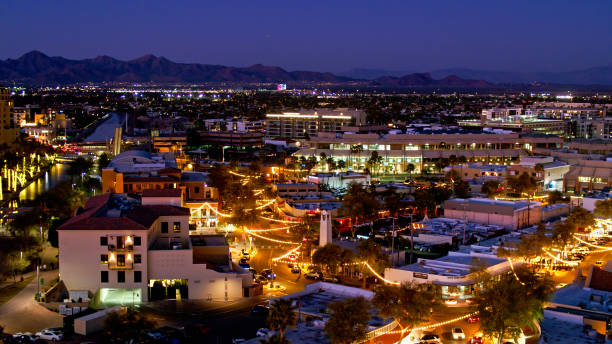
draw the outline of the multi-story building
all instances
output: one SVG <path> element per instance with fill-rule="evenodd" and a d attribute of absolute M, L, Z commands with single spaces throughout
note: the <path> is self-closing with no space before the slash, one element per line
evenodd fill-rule
<path fill-rule="evenodd" d="M 566 135 L 568 125 L 564 120 L 551 118 L 544 118 L 539 115 L 537 111 L 520 108 L 492 108 L 488 109 L 483 109 L 480 120 L 461 120 L 457 123 L 463 127 L 477 127 L 509 130 L 526 133 L 532 132 L 539 133 L 562 136 Z"/>
<path fill-rule="evenodd" d="M 223 236 L 207 236 L 189 237 L 189 210 L 181 207 L 159 204 L 142 205 L 126 196 L 107 194 L 91 197 L 82 210 L 58 228 L 59 246 L 59 262 L 61 279 L 71 295 L 86 295 L 104 303 L 129 303 L 158 299 L 178 299 L 182 298 L 228 300 L 242 298 L 243 288 L 251 285 L 251 274 L 234 266 L 230 258 L 229 247 Z"/>
<path fill-rule="evenodd" d="M 485 164 L 491 164 L 508 165 L 517 161 L 535 148 L 556 148 L 562 145 L 563 140 L 556 136 L 537 134 L 529 134 L 507 133 L 502 134 L 460 131 L 454 132 L 450 131 L 427 134 L 414 134 L 390 133 L 382 135 L 377 133 L 363 134 L 343 133 L 329 133 L 323 132 L 309 139 L 301 150 L 296 152 L 294 156 L 307 158 L 314 157 L 319 160 L 322 152 L 327 157 L 331 157 L 337 162 L 342 161 L 347 168 L 354 171 L 362 170 L 366 167 L 366 163 L 375 150 L 383 161 L 376 168 L 385 173 L 428 172 L 437 172 L 441 170 L 440 165 L 436 163 L 444 159 L 451 163 L 453 158 L 460 162 L 481 162 Z M 317 168 L 321 168 L 326 164 L 319 164 Z"/>
<path fill-rule="evenodd" d="M 341 132 L 343 126 L 359 126 L 365 124 L 366 116 L 365 112 L 361 110 L 353 110 L 346 108 L 327 109 L 303 110 L 299 112 L 284 112 L 280 114 L 266 114 L 266 136 L 297 139 L 302 139 L 315 136 L 320 132 Z"/>
<path fill-rule="evenodd" d="M 14 120 L 13 113 L 13 102 L 10 98 L 10 93 L 8 89 L 4 88 L 0 88 L 0 144 L 11 144 L 18 138 L 19 132 Z"/>
<path fill-rule="evenodd" d="M 542 210 L 541 203 L 537 202 L 519 201 L 507 201 L 479 198 L 472 198 L 468 199 L 451 199 L 444 202 L 444 216 L 449 218 L 459 219 L 476 223 L 499 225 L 511 230 L 522 228 L 538 223 L 542 221 Z"/>
<path fill-rule="evenodd" d="M 108 167 L 102 170 L 102 192 L 135 194 L 145 196 L 145 191 L 150 195 L 157 194 L 161 197 L 171 197 L 164 194 L 164 190 L 177 190 L 180 200 L 179 204 L 190 209 L 191 215 L 188 221 L 199 230 L 215 227 L 217 223 L 218 190 L 210 185 L 208 174 L 203 172 L 183 171 L 175 167 L 175 163 L 172 159 L 172 154 L 154 155 L 141 151 L 128 151 L 115 156 Z M 168 195 L 172 195 L 174 191 L 168 191 Z"/>

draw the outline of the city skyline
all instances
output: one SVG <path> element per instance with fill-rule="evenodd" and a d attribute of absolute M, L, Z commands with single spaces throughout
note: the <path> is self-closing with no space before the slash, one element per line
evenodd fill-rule
<path fill-rule="evenodd" d="M 49 55 L 77 59 L 106 55 L 123 60 L 130 60 L 149 53 L 183 63 L 219 64 L 238 67 L 259 64 L 279 66 L 287 70 L 308 70 L 340 73 L 356 68 L 381 69 L 390 71 L 425 72 L 448 68 L 509 71 L 562 72 L 609 65 L 612 61 L 611 25 L 605 16 L 611 8 L 610 3 L 598 2 L 583 4 L 557 3 L 553 6 L 523 2 L 508 4 L 495 4 L 472 2 L 466 5 L 449 2 L 425 4 L 386 3 L 385 7 L 373 7 L 363 2 L 339 2 L 331 5 L 305 4 L 205 4 L 185 2 L 168 8 L 166 3 L 155 2 L 120 4 L 41 4 L 33 8 L 27 4 L 14 2 L 7 4 L 0 25 L 3 30 L 12 33 L 1 40 L 0 58 L 16 58 L 31 50 L 39 50 Z M 54 18 L 53 26 L 48 24 L 48 18 Z"/>

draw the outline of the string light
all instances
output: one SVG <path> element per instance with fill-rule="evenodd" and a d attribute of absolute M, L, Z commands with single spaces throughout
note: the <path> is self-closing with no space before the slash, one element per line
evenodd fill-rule
<path fill-rule="evenodd" d="M 272 200 L 268 202 L 267 203 L 257 207 L 254 209 L 262 209 L 276 202 L 276 200 Z"/>
<path fill-rule="evenodd" d="M 285 226 L 283 227 L 276 228 L 262 229 L 254 229 L 248 230 L 251 232 L 265 232 L 276 231 L 289 229 L 293 227 L 294 226 Z"/>
<path fill-rule="evenodd" d="M 578 263 L 570 261 L 566 261 L 556 256 L 555 256 L 548 251 L 544 249 L 543 250 L 544 252 L 552 258 L 558 261 L 565 263 L 565 264 L 573 266 L 578 265 Z"/>
<path fill-rule="evenodd" d="M 270 238 L 260 235 L 255 232 L 253 232 L 250 230 L 246 230 L 246 232 L 256 237 L 273 242 L 284 244 L 289 244 L 298 245 L 301 243 L 286 241 Z"/>
<path fill-rule="evenodd" d="M 230 174 L 244 178 L 250 178 L 247 176 L 233 171 L 229 171 Z"/>
<path fill-rule="evenodd" d="M 612 247 L 608 247 L 595 245 L 583 240 L 579 238 L 575 235 L 574 234 L 574 238 L 578 241 L 592 247 L 600 249 L 607 251 L 608 251 L 612 250 Z"/>
<path fill-rule="evenodd" d="M 525 283 L 521 281 L 515 271 L 511 258 L 508 257 L 507 259 L 509 263 L 509 265 L 513 274 L 516 279 L 521 285 L 525 286 Z"/>
<path fill-rule="evenodd" d="M 286 253 L 284 255 L 274 258 L 272 258 L 272 261 L 276 261 L 275 262 L 283 259 L 286 258 L 298 250 L 302 247 L 302 244 L 299 245 Z"/>
<path fill-rule="evenodd" d="M 271 218 L 263 216 L 258 216 L 261 218 L 270 221 L 284 223 L 298 223 L 302 221 L 296 220 L 283 220 Z"/>
<path fill-rule="evenodd" d="M 374 270 L 368 263 L 369 262 L 364 261 L 363 263 L 376 277 L 385 282 L 389 284 L 396 285 L 400 285 L 400 283 L 398 282 L 391 281 L 386 279 Z"/>

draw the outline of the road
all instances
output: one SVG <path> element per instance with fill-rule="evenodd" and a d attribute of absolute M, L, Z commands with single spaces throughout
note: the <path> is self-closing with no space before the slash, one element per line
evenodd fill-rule
<path fill-rule="evenodd" d="M 34 296 L 37 291 L 37 282 L 35 277 L 23 290 L 5 304 L 0 307 L 0 325 L 3 326 L 6 333 L 25 332 L 30 332 L 34 333 L 48 327 L 62 326 L 63 320 L 62 316 L 41 306 L 34 300 Z M 57 277 L 57 270 L 42 272 L 41 275 L 47 281 Z"/>

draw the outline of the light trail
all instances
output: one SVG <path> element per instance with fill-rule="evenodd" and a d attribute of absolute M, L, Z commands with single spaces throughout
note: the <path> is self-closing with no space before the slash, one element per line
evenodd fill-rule
<path fill-rule="evenodd" d="M 294 226 L 286 226 L 284 227 L 275 228 L 265 229 L 251 229 L 248 231 L 253 232 L 267 232 L 283 230 L 289 229 L 293 227 Z"/>
<path fill-rule="evenodd" d="M 259 217 L 266 220 L 275 222 L 286 223 L 299 223 L 302 221 L 296 220 L 283 220 L 266 217 L 260 215 Z"/>

